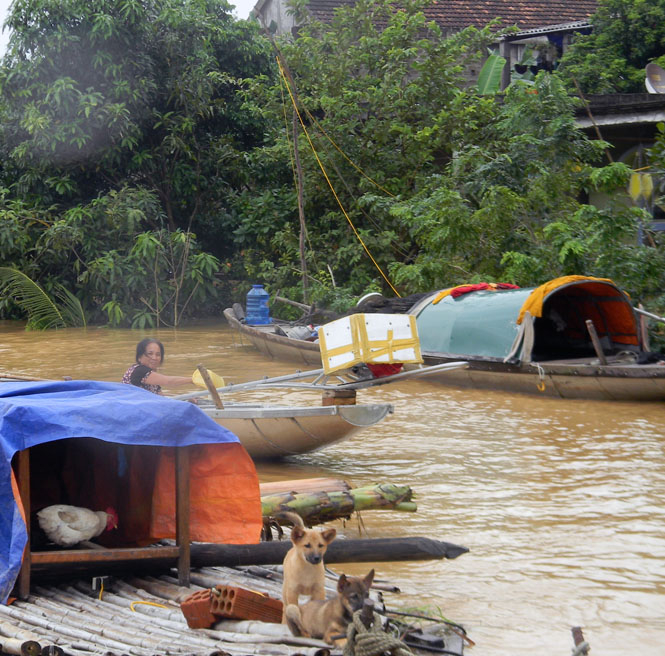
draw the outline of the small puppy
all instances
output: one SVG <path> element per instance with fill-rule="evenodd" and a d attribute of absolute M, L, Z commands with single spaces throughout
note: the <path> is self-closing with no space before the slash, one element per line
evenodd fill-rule
<path fill-rule="evenodd" d="M 311 599 L 325 600 L 325 590 L 324 586 L 325 576 L 323 558 L 328 546 L 336 536 L 336 529 L 332 528 L 321 531 L 310 529 L 306 529 L 301 517 L 294 513 L 281 513 L 280 518 L 289 519 L 294 525 L 291 534 L 293 545 L 286 555 L 283 562 L 283 587 L 282 592 L 284 608 L 291 604 L 298 604 L 299 595 L 309 595 Z M 283 622 L 287 621 L 283 613 Z"/>
<path fill-rule="evenodd" d="M 340 576 L 337 587 L 337 595 L 326 601 L 316 600 L 310 601 L 302 606 L 291 604 L 287 606 L 285 612 L 286 622 L 294 636 L 299 636 L 315 638 L 322 638 L 329 644 L 336 644 L 332 637 L 339 634 L 346 635 L 347 627 L 352 620 L 354 613 L 362 608 L 364 601 L 368 596 L 374 576 L 374 568 L 364 578 Z"/>

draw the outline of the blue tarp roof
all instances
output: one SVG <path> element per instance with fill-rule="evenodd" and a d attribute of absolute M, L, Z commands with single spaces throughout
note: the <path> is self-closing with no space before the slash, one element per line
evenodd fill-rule
<path fill-rule="evenodd" d="M 6 603 L 20 569 L 23 551 L 27 540 L 26 528 L 13 495 L 11 484 L 11 459 L 17 451 L 48 442 L 75 437 L 88 437 L 121 444 L 180 446 L 199 444 L 238 442 L 238 437 L 218 424 L 193 404 L 157 395 L 132 385 L 91 381 L 38 382 L 0 383 L 0 442 L 2 449 L 0 460 L 0 603 Z"/>

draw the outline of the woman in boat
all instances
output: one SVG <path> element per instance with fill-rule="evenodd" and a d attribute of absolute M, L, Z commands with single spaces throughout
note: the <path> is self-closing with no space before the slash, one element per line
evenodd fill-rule
<path fill-rule="evenodd" d="M 163 363 L 164 355 L 164 346 L 159 340 L 152 338 L 145 338 L 138 343 L 136 349 L 136 363 L 130 366 L 123 376 L 122 383 L 131 384 L 157 394 L 162 394 L 161 386 L 178 386 L 192 383 L 192 378 L 185 376 L 171 376 L 156 372 Z"/>

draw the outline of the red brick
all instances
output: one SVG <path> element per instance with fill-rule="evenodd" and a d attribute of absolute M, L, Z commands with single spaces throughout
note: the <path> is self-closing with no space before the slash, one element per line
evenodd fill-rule
<path fill-rule="evenodd" d="M 210 606 L 211 612 L 218 616 L 227 618 L 253 620 L 268 622 L 281 623 L 283 604 L 281 600 L 275 599 L 263 594 L 237 587 L 219 585 L 215 587 L 219 594 L 213 591 Z"/>
<path fill-rule="evenodd" d="M 198 591 L 190 595 L 180 603 L 181 609 L 190 628 L 208 628 L 220 620 L 211 611 L 211 591 L 207 589 Z"/>

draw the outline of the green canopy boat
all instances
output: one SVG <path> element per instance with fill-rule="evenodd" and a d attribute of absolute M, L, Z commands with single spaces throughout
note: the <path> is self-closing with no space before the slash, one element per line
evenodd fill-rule
<path fill-rule="evenodd" d="M 665 362 L 659 355 L 648 353 L 646 329 L 627 295 L 610 280 L 578 276 L 568 276 L 552 280 L 538 288 L 521 289 L 489 284 L 470 285 L 431 293 L 409 310 L 416 318 L 422 354 L 426 365 L 464 359 L 469 363 L 468 368 L 447 372 L 436 378 L 442 382 L 458 386 L 534 393 L 567 398 L 589 398 L 623 400 L 665 400 Z"/>

